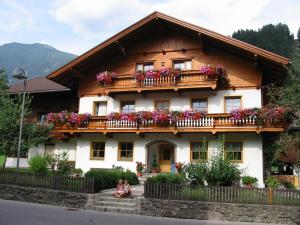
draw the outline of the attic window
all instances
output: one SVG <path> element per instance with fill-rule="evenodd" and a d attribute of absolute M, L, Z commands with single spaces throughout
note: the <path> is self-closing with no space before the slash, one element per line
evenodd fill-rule
<path fill-rule="evenodd" d="M 173 68 L 177 69 L 186 70 L 191 70 L 192 68 L 192 61 L 190 60 L 174 60 L 173 63 Z"/>

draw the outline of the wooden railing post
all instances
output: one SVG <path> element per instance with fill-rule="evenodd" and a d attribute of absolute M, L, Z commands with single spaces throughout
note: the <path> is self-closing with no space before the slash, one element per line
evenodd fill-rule
<path fill-rule="evenodd" d="M 268 204 L 272 205 L 273 201 L 273 189 L 272 188 L 268 188 Z"/>

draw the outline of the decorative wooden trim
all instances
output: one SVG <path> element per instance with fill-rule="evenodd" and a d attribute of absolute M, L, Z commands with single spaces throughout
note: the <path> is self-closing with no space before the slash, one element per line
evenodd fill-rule
<path fill-rule="evenodd" d="M 135 143 L 131 141 L 122 141 L 118 143 L 118 161 L 133 161 L 134 155 L 134 149 Z M 123 143 L 132 143 L 132 158 L 125 158 L 125 159 L 120 157 L 121 145 Z"/>
<path fill-rule="evenodd" d="M 226 157 L 227 152 L 226 147 L 226 143 L 241 143 L 241 160 L 230 160 L 231 162 L 238 163 L 243 163 L 244 157 L 244 142 L 242 141 L 237 141 L 225 140 L 224 147 L 224 156 L 226 159 L 227 155 Z"/>
<path fill-rule="evenodd" d="M 104 161 L 105 157 L 105 152 L 106 154 L 105 148 L 106 150 L 106 145 L 105 141 L 92 141 L 90 144 L 90 160 L 100 160 Z M 93 144 L 94 144 L 97 143 L 104 143 L 104 157 L 94 157 L 93 154 Z"/>
<path fill-rule="evenodd" d="M 191 141 L 190 144 L 190 162 L 198 162 L 196 161 L 203 162 L 207 162 L 208 160 L 208 141 L 206 140 L 201 140 L 199 141 Z M 203 143 L 206 142 L 206 154 L 207 152 L 206 157 L 206 159 L 204 160 L 201 159 L 197 160 L 193 160 L 192 157 L 192 145 L 195 143 Z"/>

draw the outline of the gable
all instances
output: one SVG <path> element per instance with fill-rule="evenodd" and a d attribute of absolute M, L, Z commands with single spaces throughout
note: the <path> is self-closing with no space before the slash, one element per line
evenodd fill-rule
<path fill-rule="evenodd" d="M 286 71 L 285 65 L 289 65 L 289 59 L 234 39 L 200 27 L 157 12 L 154 12 L 148 16 L 110 38 L 59 69 L 51 73 L 51 74 L 47 77 L 56 81 L 69 87 L 73 86 L 79 81 L 75 79 L 82 77 L 86 70 L 97 61 L 97 62 L 104 61 L 108 58 L 113 56 L 116 54 L 123 56 L 129 52 L 128 48 L 131 44 L 150 36 L 153 31 L 157 31 L 162 36 L 168 33 L 176 31 L 191 37 L 196 40 L 204 46 L 218 46 L 224 48 L 224 50 L 233 52 L 233 53 L 245 58 L 253 63 L 259 64 L 264 67 L 268 67 L 271 71 L 268 76 L 280 76 L 276 79 L 282 80 Z M 160 52 L 166 49 L 159 49 Z"/>

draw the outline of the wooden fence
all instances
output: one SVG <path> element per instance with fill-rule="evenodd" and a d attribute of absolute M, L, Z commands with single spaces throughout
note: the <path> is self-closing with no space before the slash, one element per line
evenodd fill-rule
<path fill-rule="evenodd" d="M 211 202 L 234 203 L 258 204 L 281 205 L 293 205 L 300 206 L 300 191 L 292 190 L 283 190 L 259 188 L 226 187 L 208 187 L 179 184 L 146 183 L 144 187 L 144 197 L 154 198 L 176 200 L 181 200 L 200 201 Z"/>
<path fill-rule="evenodd" d="M 14 171 L 0 171 L 0 184 L 4 184 L 17 185 L 31 187 L 47 188 L 49 189 L 69 191 L 76 192 L 90 193 L 94 193 L 94 178 L 80 178 L 61 176 L 36 176 L 32 174 L 26 173 L 18 173 Z"/>

